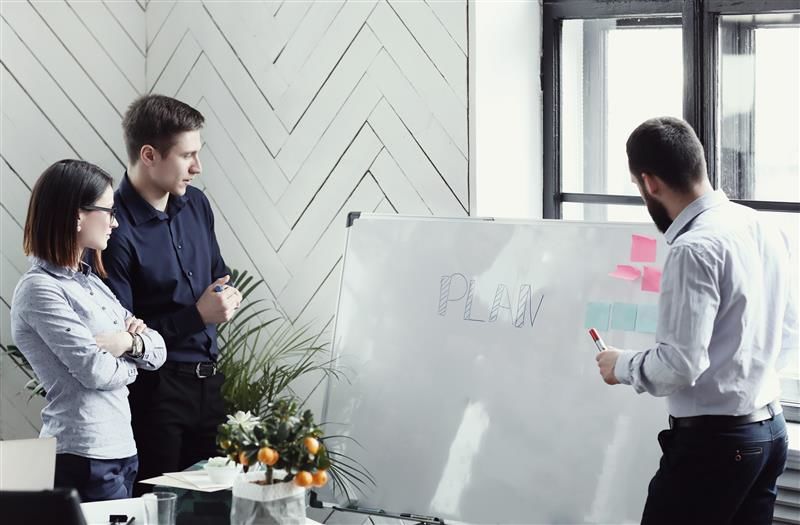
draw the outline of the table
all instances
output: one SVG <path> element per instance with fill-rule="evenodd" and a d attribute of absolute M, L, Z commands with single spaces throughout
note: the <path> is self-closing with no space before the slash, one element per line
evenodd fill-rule
<path fill-rule="evenodd" d="M 222 490 L 214 492 L 206 492 L 156 485 L 152 491 L 162 491 L 173 492 L 178 495 L 176 525 L 230 525 L 231 490 Z M 109 501 L 82 503 L 81 507 L 88 525 L 108 525 L 108 518 L 110 514 L 125 514 L 136 517 L 135 525 L 145 525 L 144 508 L 144 502 L 139 498 L 131 498 Z M 202 469 L 206 461 L 201 461 L 184 470 L 191 471 Z M 317 521 L 307 518 L 306 525 L 320 525 Z"/>
<path fill-rule="evenodd" d="M 230 525 L 229 515 L 231 491 L 221 491 L 217 493 L 206 493 L 163 487 L 163 489 L 179 493 L 177 524 L 198 525 Z M 88 525 L 107 525 L 109 514 L 124 514 L 135 517 L 134 525 L 145 525 L 144 503 L 141 498 L 124 499 L 85 503 L 81 503 L 81 509 Z M 191 496 L 196 494 L 209 495 L 218 495 L 217 502 L 222 497 L 227 498 L 227 514 L 222 513 L 222 507 L 216 506 L 206 507 L 202 505 L 204 498 L 196 499 Z M 319 523 L 307 517 L 306 525 L 319 525 Z M 211 514 L 202 514 L 203 510 L 212 510 Z M 179 494 L 181 492 L 193 494 Z"/>

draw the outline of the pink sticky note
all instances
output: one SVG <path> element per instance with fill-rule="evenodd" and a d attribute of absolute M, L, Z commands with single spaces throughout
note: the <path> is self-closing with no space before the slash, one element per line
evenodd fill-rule
<path fill-rule="evenodd" d="M 644 236 L 634 234 L 632 235 L 631 256 L 631 261 L 636 262 L 656 262 L 656 239 Z"/>
<path fill-rule="evenodd" d="M 626 265 L 618 265 L 615 271 L 608 274 L 610 276 L 619 279 L 632 281 L 638 279 L 641 275 L 640 270 L 632 266 Z"/>
<path fill-rule="evenodd" d="M 641 291 L 660 292 L 660 281 L 662 273 L 659 269 L 649 266 L 645 266 L 644 269 L 643 278 L 641 287 Z"/>

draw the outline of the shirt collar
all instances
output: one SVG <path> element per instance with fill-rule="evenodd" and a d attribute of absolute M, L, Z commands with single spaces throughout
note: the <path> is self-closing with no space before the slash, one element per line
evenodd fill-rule
<path fill-rule="evenodd" d="M 180 210 L 184 208 L 188 200 L 188 188 L 186 193 L 184 195 L 177 197 L 171 194 L 168 201 L 167 212 L 169 216 L 173 216 L 177 214 Z"/>
<path fill-rule="evenodd" d="M 156 209 L 141 196 L 130 181 L 127 171 L 126 171 L 119 186 L 119 196 L 130 213 L 134 225 L 138 225 L 149 221 L 156 218 L 161 220 L 165 220 L 174 215 L 185 206 L 187 199 L 186 193 L 178 198 L 170 194 L 167 207 L 168 214 Z"/>
<path fill-rule="evenodd" d="M 78 273 L 88 277 L 92 273 L 90 265 L 81 260 L 77 271 L 67 267 L 57 265 L 43 259 L 33 256 L 29 257 L 32 264 L 41 268 L 54 276 L 59 276 L 71 279 L 75 277 Z"/>
<path fill-rule="evenodd" d="M 706 193 L 696 199 L 680 212 L 665 233 L 665 238 L 668 245 L 672 244 L 680 234 L 684 232 L 695 218 L 704 212 L 710 209 L 728 202 L 728 198 L 721 189 Z"/>

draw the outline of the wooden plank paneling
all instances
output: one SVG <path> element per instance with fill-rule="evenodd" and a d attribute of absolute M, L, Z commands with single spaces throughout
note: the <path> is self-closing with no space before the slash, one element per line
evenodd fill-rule
<path fill-rule="evenodd" d="M 152 92 L 174 96 L 196 107 L 205 114 L 203 174 L 195 183 L 207 193 L 216 217 L 216 232 L 227 263 L 263 278 L 266 284 L 257 297 L 271 301 L 295 323 L 310 323 L 330 337 L 345 237 L 345 216 L 351 211 L 446 215 L 468 215 L 467 86 L 466 0 L 397 2 L 370 0 L 247 2 L 104 0 L 54 2 L 35 0 L 28 2 L 3 2 L 0 14 L 2 44 L 0 112 L 0 205 L 2 274 L 0 296 L 10 304 L 13 285 L 29 264 L 21 252 L 22 228 L 30 188 L 44 168 L 60 158 L 82 158 L 100 165 L 119 180 L 126 163 L 120 117 L 136 95 Z M 0 425 L 0 437 L 31 433 L 31 414 L 5 388 L 0 394 L 0 418 L 21 429 Z M 7 339 L 7 306 L 1 326 Z"/>

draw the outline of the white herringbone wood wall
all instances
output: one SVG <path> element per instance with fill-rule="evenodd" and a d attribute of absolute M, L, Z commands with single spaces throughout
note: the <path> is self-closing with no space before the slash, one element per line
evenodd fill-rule
<path fill-rule="evenodd" d="M 38 175 L 53 162 L 63 158 L 81 158 L 97 163 L 116 176 L 123 171 L 125 157 L 120 125 L 121 117 L 130 101 L 145 91 L 145 5 L 135 2 L 13 2 L 3 0 L 0 5 L 0 210 L 0 339 L 3 345 L 10 344 L 9 311 L 14 285 L 30 265 L 22 253 L 22 233 L 30 191 Z M 29 403 L 27 393 L 19 393 L 27 380 L 7 358 L 0 358 L 0 438 L 30 437 L 39 434 L 41 399 L 35 398 Z"/>
<path fill-rule="evenodd" d="M 2 78 L 0 155 L 2 222 L 0 313 L 3 345 L 9 343 L 8 308 L 15 283 L 28 266 L 21 252 L 22 227 L 31 186 L 44 167 L 63 157 L 78 157 L 97 163 L 118 177 L 125 166 L 119 122 L 127 104 L 142 92 L 171 95 L 197 107 L 205 114 L 203 174 L 198 180 L 215 207 L 217 234 L 228 265 L 257 274 L 266 281 L 260 297 L 271 300 L 294 322 L 328 330 L 332 325 L 345 232 L 345 215 L 351 210 L 456 216 L 468 214 L 474 201 L 468 175 L 467 1 L 406 1 L 160 2 L 108 1 L 100 2 L 4 2 L 0 3 Z M 31 434 L 38 425 L 38 405 L 17 394 L 24 381 L 4 363 L 0 372 L 0 438 Z"/>

